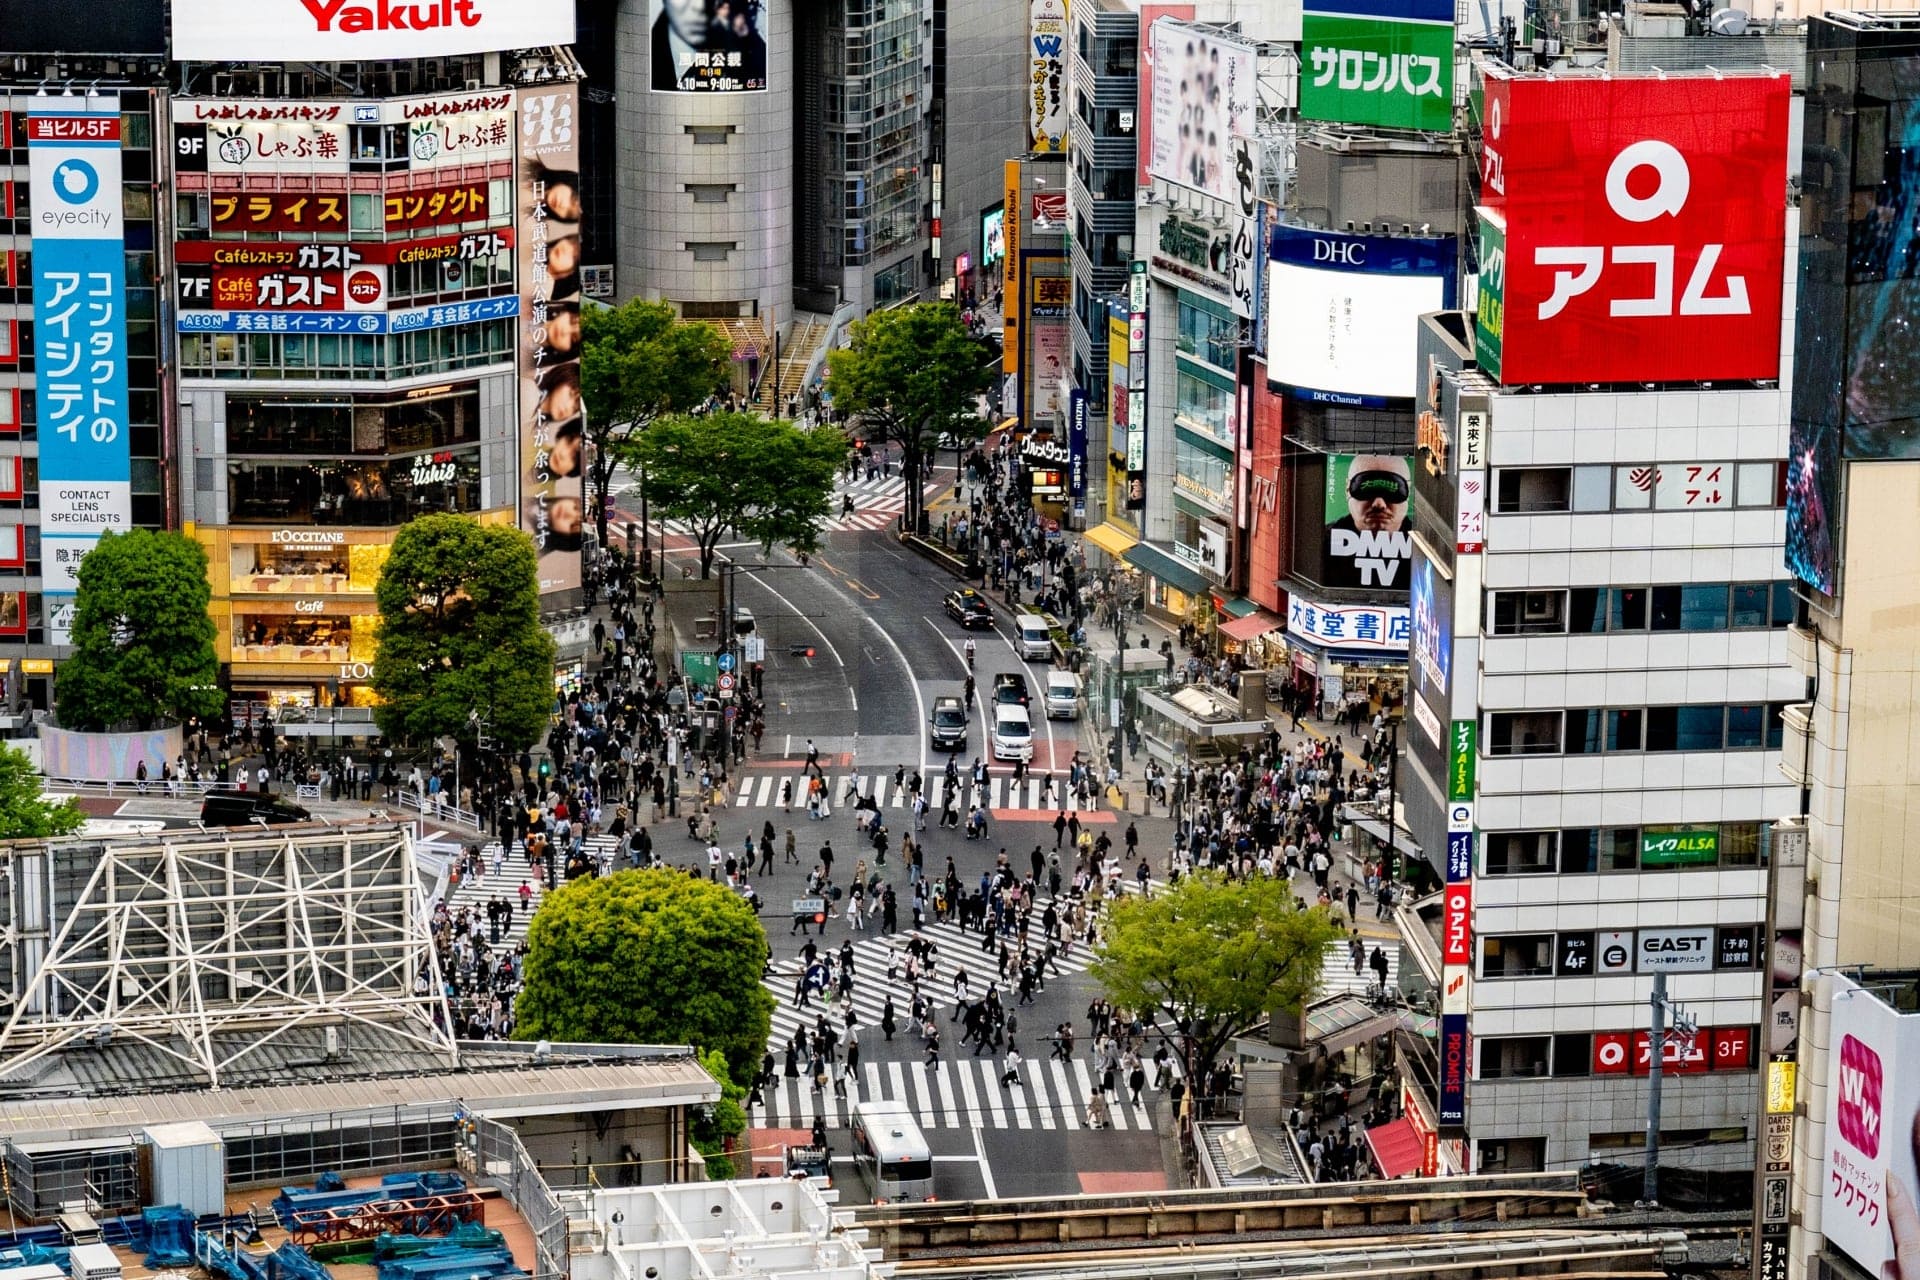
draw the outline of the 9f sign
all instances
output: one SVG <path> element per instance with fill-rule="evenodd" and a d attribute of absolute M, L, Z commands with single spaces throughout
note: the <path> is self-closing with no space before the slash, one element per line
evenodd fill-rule
<path fill-rule="evenodd" d="M 1619 217 L 1636 224 L 1678 215 L 1685 206 L 1692 181 L 1687 161 L 1675 146 L 1657 140 L 1641 140 L 1622 149 L 1609 167 L 1605 187 L 1608 204 Z M 1652 266 L 1652 293 L 1645 297 L 1612 297 L 1608 303 L 1611 317 L 1674 316 L 1675 245 L 1614 246 L 1610 252 L 1612 264 Z M 1553 293 L 1539 305 L 1538 317 L 1544 321 L 1560 314 L 1571 300 L 1592 289 L 1599 280 L 1610 250 L 1596 246 L 1535 249 L 1535 265 L 1575 269 L 1555 271 Z M 1752 314 L 1746 284 L 1743 276 L 1728 276 L 1723 294 L 1711 298 L 1705 293 L 1724 247 L 1720 242 L 1702 245 L 1680 302 L 1678 315 L 1717 316 Z M 1628 184 L 1643 167 L 1655 172 L 1657 184 L 1650 196 L 1634 197 Z"/>

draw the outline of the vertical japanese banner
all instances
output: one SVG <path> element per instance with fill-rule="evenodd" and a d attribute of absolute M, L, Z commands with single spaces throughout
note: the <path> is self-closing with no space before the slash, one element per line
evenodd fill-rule
<path fill-rule="evenodd" d="M 104 533 L 131 527 L 126 353 L 124 225 L 120 118 L 116 98 L 34 97 L 29 105 L 28 150 L 31 195 L 37 404 L 40 438 L 40 502 L 45 590 L 50 643 L 68 644 L 79 561 Z"/>
<path fill-rule="evenodd" d="M 519 155 L 516 201 L 519 286 L 522 298 L 519 350 L 522 480 L 520 522 L 534 539 L 538 556 L 539 589 L 542 595 L 581 587 L 581 556 L 588 517 L 583 481 L 586 459 L 579 382 L 581 331 L 578 239 L 582 212 L 578 170 L 577 89 L 571 82 L 522 89 L 517 92 Z M 556 261 L 568 264 L 561 275 L 552 270 Z"/>

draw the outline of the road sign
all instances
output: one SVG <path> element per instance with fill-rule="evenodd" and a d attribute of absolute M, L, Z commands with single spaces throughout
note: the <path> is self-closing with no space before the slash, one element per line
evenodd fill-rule
<path fill-rule="evenodd" d="M 736 679 L 731 671 L 723 669 L 718 678 L 718 691 L 724 697 L 734 693 Z"/>
<path fill-rule="evenodd" d="M 718 670 L 722 672 L 729 672 L 733 670 L 735 665 L 735 659 L 731 653 L 720 653 L 717 659 Z"/>
<path fill-rule="evenodd" d="M 737 720 L 738 708 L 733 705 L 728 705 L 724 710 L 725 720 L 730 724 Z"/>
<path fill-rule="evenodd" d="M 748 636 L 741 641 L 745 659 L 750 662 L 765 662 L 766 650 L 766 644 L 764 638 L 757 636 Z"/>

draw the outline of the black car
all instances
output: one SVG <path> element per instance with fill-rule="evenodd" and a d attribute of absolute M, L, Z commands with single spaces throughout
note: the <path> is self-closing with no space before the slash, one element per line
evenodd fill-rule
<path fill-rule="evenodd" d="M 1015 704 L 1025 707 L 1030 703 L 1028 688 L 1025 676 L 1018 673 L 1002 673 L 994 677 L 992 705 Z"/>
<path fill-rule="evenodd" d="M 942 602 L 946 613 L 964 628 L 970 629 L 975 628 L 992 629 L 994 622 L 991 608 L 985 597 L 972 589 L 962 588 L 948 593 Z"/>
<path fill-rule="evenodd" d="M 966 706 L 959 697 L 941 696 L 935 698 L 929 720 L 931 745 L 938 750 L 964 750 L 968 740 L 967 711 Z"/>
<path fill-rule="evenodd" d="M 276 795 L 230 789 L 216 789 L 205 792 L 199 821 L 206 826 L 248 826 L 261 821 L 269 826 L 310 821 L 311 815 L 307 809 Z"/>

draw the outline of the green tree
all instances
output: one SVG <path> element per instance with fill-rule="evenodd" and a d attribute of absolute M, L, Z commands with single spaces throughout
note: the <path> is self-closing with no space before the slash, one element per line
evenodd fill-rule
<path fill-rule="evenodd" d="M 704 1156 L 708 1180 L 722 1181 L 751 1175 L 751 1153 L 746 1156 L 747 1169 L 739 1169 L 734 1159 L 726 1154 L 727 1143 L 743 1134 L 747 1126 L 745 1103 L 747 1090 L 734 1082 L 724 1055 L 715 1049 L 700 1054 L 700 1063 L 721 1086 L 722 1098 L 710 1108 L 696 1112 L 691 1126 L 690 1143 Z"/>
<path fill-rule="evenodd" d="M 687 1044 L 723 1055 L 730 1080 L 749 1080 L 757 1073 L 769 1034 L 773 999 L 759 981 L 768 949 L 765 932 L 751 907 L 727 887 L 668 870 L 626 870 L 604 877 L 577 880 L 548 895 L 530 923 L 524 987 L 515 1004 L 517 1039 L 626 1044 Z"/>
<path fill-rule="evenodd" d="M 689 411 L 728 386 L 732 351 L 724 333 L 711 323 L 679 321 L 668 304 L 636 299 L 616 308 L 593 306 L 582 310 L 583 349 L 579 367 L 582 397 L 587 410 L 585 435 L 594 448 L 590 474 L 594 486 L 600 546 L 608 546 L 608 488 L 617 456 L 614 445 L 641 433 L 659 416 Z"/>
<path fill-rule="evenodd" d="M 120 534 L 107 533 L 80 563 L 72 633 L 73 654 L 57 669 L 56 694 L 60 723 L 67 728 L 97 732 L 128 724 L 145 731 L 158 723 L 219 714 L 224 709 L 211 615 L 207 557 L 199 542 L 179 534 L 136 529 Z"/>
<path fill-rule="evenodd" d="M 0 746 L 0 840 L 39 839 L 72 834 L 84 824 L 86 816 L 73 797 L 52 801 L 43 796 L 41 782 L 31 761 L 25 753 L 12 747 Z"/>
<path fill-rule="evenodd" d="M 644 471 L 644 487 L 655 516 L 680 522 L 697 543 L 702 578 L 710 577 L 716 545 L 730 529 L 770 550 L 777 542 L 804 553 L 817 549 L 820 524 L 827 518 L 834 477 L 848 450 L 845 438 L 832 428 L 805 428 L 743 412 L 723 412 L 695 417 L 681 415 L 660 419 L 644 434 L 613 446 L 622 460 Z"/>
<path fill-rule="evenodd" d="M 989 386 L 989 347 L 968 332 L 954 303 L 917 303 L 873 314 L 851 326 L 849 347 L 828 352 L 827 388 L 836 406 L 851 415 L 868 442 L 899 444 L 907 503 L 907 528 L 916 530 L 923 499 L 923 475 L 942 432 L 959 439 L 976 439 L 986 427 L 975 410 L 975 397 Z"/>
<path fill-rule="evenodd" d="M 517 528 L 481 524 L 465 515 L 435 514 L 413 520 L 399 530 L 375 591 L 380 616 L 371 683 L 382 700 L 374 715 L 387 738 L 418 743 L 445 735 L 471 745 L 483 730 L 506 751 L 520 751 L 536 742 L 548 727 L 553 697 L 554 641 L 540 625 L 536 557 L 532 541 Z"/>
<path fill-rule="evenodd" d="M 1198 872 L 1148 898 L 1131 896 L 1115 903 L 1090 970 L 1116 1004 L 1139 1011 L 1158 1011 L 1189 1037 L 1195 1071 L 1207 1070 L 1227 1044 L 1272 1014 L 1296 1013 L 1319 989 L 1327 946 L 1343 935 L 1326 908 L 1298 910 L 1286 879 L 1274 877 L 1229 880 L 1212 872 Z"/>

